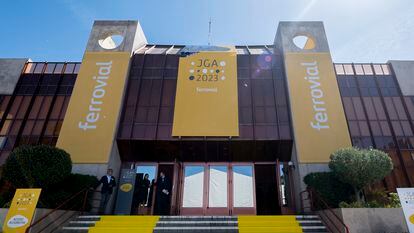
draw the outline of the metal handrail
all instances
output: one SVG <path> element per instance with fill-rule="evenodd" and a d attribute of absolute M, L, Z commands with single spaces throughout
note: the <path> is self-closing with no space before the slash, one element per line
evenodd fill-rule
<path fill-rule="evenodd" d="M 39 224 L 45 219 L 55 212 L 59 210 L 71 201 L 75 199 L 76 197 L 80 197 L 83 193 L 82 205 L 80 211 L 77 211 L 82 214 L 84 213 L 87 202 L 87 198 L 89 193 L 92 192 L 96 192 L 90 187 L 88 187 L 84 189 L 71 196 L 55 208 L 47 213 L 43 216 L 34 222 L 30 224 L 28 228 L 25 231 L 25 233 L 29 233 L 31 229 L 32 229 Z M 64 216 L 66 213 L 65 211 L 64 213 L 58 216 L 55 220 L 59 219 Z M 64 222 L 65 222 L 69 219 L 74 216 L 76 212 L 67 218 L 66 218 Z M 43 228 L 38 232 L 40 232 L 47 228 L 51 224 L 48 224 Z M 75 203 L 74 205 L 70 207 L 68 211 L 80 203 Z"/>
<path fill-rule="evenodd" d="M 323 211 L 320 213 L 324 214 L 331 224 L 335 227 L 336 231 L 342 233 L 344 228 L 346 233 L 350 232 L 348 227 L 343 221 L 333 210 L 326 202 L 315 190 L 308 188 L 308 189 L 301 192 L 300 193 L 301 205 L 303 213 L 304 212 L 306 208 L 310 208 L 312 212 L 316 210 L 314 203 L 314 202 L 318 202 L 323 204 Z M 337 221 L 335 222 L 339 222 L 341 226 L 339 226 L 329 217 L 330 216 L 324 212 L 327 211 L 333 215 Z M 307 201 L 305 200 L 309 200 L 310 204 L 310 206 L 306 207 L 304 205 L 304 201 Z M 332 232 L 333 232 L 329 224 L 325 224 L 328 229 Z M 308 197 L 304 200 L 303 195 L 304 194 L 308 193 Z M 321 216 L 321 220 L 325 221 Z M 342 230 L 340 229 L 342 226 Z"/>

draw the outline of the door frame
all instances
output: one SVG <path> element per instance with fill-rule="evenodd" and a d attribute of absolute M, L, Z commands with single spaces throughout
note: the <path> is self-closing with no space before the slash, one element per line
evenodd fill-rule
<path fill-rule="evenodd" d="M 231 198 L 231 192 L 230 188 L 232 181 L 230 177 L 231 171 L 230 173 L 231 163 L 227 162 L 212 162 L 210 163 L 206 163 L 206 171 L 207 181 L 206 179 L 207 184 L 206 188 L 207 188 L 206 196 L 204 197 L 206 200 L 205 212 L 204 210 L 205 215 L 231 215 L 231 209 L 232 205 Z M 227 207 L 209 207 L 210 183 L 210 167 L 213 166 L 226 166 L 227 170 Z"/>
<path fill-rule="evenodd" d="M 171 194 L 172 192 L 170 203 L 170 214 L 175 214 L 177 210 L 177 193 L 179 185 L 177 185 L 177 182 L 179 178 L 178 170 L 179 166 L 179 164 L 175 162 L 142 162 L 136 161 L 138 162 L 134 162 L 134 169 L 136 173 L 136 171 L 138 166 L 155 166 L 155 173 L 154 180 L 155 178 L 155 183 L 157 183 L 159 170 L 159 166 L 162 165 L 172 165 L 173 167 L 173 177 L 170 177 L 171 185 Z M 152 203 L 150 212 L 150 216 L 154 214 L 156 191 L 157 193 L 157 184 L 153 189 L 153 193 L 152 197 L 150 197 L 152 200 L 151 204 Z"/>
<path fill-rule="evenodd" d="M 243 162 L 232 162 L 231 164 L 230 162 L 231 168 L 231 178 L 230 176 L 231 182 L 231 204 L 230 215 L 234 216 L 235 215 L 256 215 L 257 211 L 256 198 L 256 192 L 255 171 L 255 163 Z M 233 202 L 234 197 L 233 182 L 233 167 L 235 166 L 251 166 L 252 168 L 253 196 L 253 207 L 234 207 Z"/>
<path fill-rule="evenodd" d="M 205 215 L 206 209 L 205 207 L 207 203 L 206 204 L 206 200 L 207 190 L 206 185 L 208 185 L 207 181 L 206 168 L 207 164 L 203 162 L 183 162 L 180 171 L 181 169 L 180 186 L 180 194 L 179 207 L 178 207 L 180 215 Z M 186 165 L 187 166 L 199 166 L 203 167 L 203 196 L 202 207 L 183 207 L 184 195 L 185 170 Z"/>
<path fill-rule="evenodd" d="M 158 176 L 158 166 L 159 164 L 155 162 L 135 162 L 134 165 L 135 174 L 137 171 L 137 167 L 140 166 L 155 166 L 155 176 L 154 174 L 155 183 L 157 182 Z M 153 186 L 153 193 L 152 197 L 148 197 L 152 199 L 151 206 L 150 215 L 153 215 L 154 211 L 155 201 L 156 187 L 157 189 L 156 184 L 154 188 Z M 150 186 L 151 184 L 152 180 L 151 182 L 150 180 Z"/>

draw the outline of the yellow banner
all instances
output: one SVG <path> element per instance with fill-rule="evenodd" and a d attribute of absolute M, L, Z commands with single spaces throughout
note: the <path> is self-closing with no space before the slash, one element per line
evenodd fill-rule
<path fill-rule="evenodd" d="M 332 61 L 329 53 L 289 53 L 285 55 L 285 63 L 287 75 L 291 109 L 297 153 L 299 162 L 304 163 L 322 163 L 329 162 L 329 157 L 332 152 L 342 147 L 350 147 L 351 143 L 344 111 L 335 74 L 333 68 Z"/>
<path fill-rule="evenodd" d="M 226 51 L 203 51 L 184 57 L 180 57 L 176 94 L 173 129 L 172 136 L 239 136 L 238 121 L 237 71 L 237 56 L 234 46 Z"/>
<path fill-rule="evenodd" d="M 104 163 L 108 162 L 112 146 L 121 109 L 122 99 L 127 76 L 130 57 L 129 52 L 86 52 L 83 59 L 81 68 L 76 81 L 75 85 L 58 140 L 57 147 L 64 149 L 70 154 L 74 163 Z"/>
<path fill-rule="evenodd" d="M 3 232 L 8 233 L 24 233 L 31 223 L 41 191 L 41 189 L 17 189 L 14 196 L 10 207 L 4 222 L 3 228 Z"/>

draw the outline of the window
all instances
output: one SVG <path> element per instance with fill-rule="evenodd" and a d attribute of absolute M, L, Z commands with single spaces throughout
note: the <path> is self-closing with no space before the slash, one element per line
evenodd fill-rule
<path fill-rule="evenodd" d="M 74 73 L 77 74 L 78 74 L 80 69 L 81 63 L 79 63 L 75 65 Z"/>
<path fill-rule="evenodd" d="M 148 51 L 148 54 L 163 54 L 171 47 L 158 47 L 158 46 Z"/>
<path fill-rule="evenodd" d="M 178 54 L 179 52 L 182 48 L 183 47 L 175 47 L 175 46 L 169 50 L 168 53 L 169 54 Z"/>
<path fill-rule="evenodd" d="M 56 64 L 57 63 L 48 63 L 45 71 L 46 74 L 52 74 L 55 68 Z"/>
<path fill-rule="evenodd" d="M 261 55 L 262 54 L 269 54 L 269 51 L 264 47 L 250 47 L 249 50 L 251 54 Z"/>
<path fill-rule="evenodd" d="M 345 72 L 346 75 L 354 75 L 354 71 L 353 70 L 352 65 L 348 64 L 347 65 L 343 65 Z"/>
<path fill-rule="evenodd" d="M 37 62 L 36 67 L 34 71 L 34 73 L 39 74 L 43 72 L 43 67 L 44 69 L 45 65 L 44 63 L 38 63 Z"/>
<path fill-rule="evenodd" d="M 355 66 L 354 64 L 355 71 L 357 75 L 364 75 L 364 72 L 362 66 L 363 65 L 357 64 Z"/>
<path fill-rule="evenodd" d="M 56 65 L 55 69 L 53 73 L 55 74 L 59 74 L 62 73 L 62 72 L 64 65 L 63 63 L 60 63 L 56 64 Z"/>
<path fill-rule="evenodd" d="M 33 63 L 27 63 L 24 73 L 28 74 L 29 73 L 33 73 L 34 69 L 35 69 L 35 65 L 37 64 Z"/>
<path fill-rule="evenodd" d="M 343 66 L 340 64 L 336 64 L 335 67 L 336 73 L 339 75 L 344 75 L 345 73 Z"/>
<path fill-rule="evenodd" d="M 373 71 L 371 65 L 367 64 L 365 64 L 364 63 L 363 68 L 365 75 L 373 75 Z"/>
<path fill-rule="evenodd" d="M 382 70 L 381 65 L 375 64 L 377 65 L 373 65 L 374 69 L 376 75 L 383 75 L 384 74 Z"/>
<path fill-rule="evenodd" d="M 389 66 L 387 64 L 383 64 L 382 66 L 381 64 L 384 75 L 390 75 L 390 73 Z"/>
<path fill-rule="evenodd" d="M 237 54 L 245 55 L 249 54 L 249 53 L 246 47 L 238 47 L 236 48 Z"/>
<path fill-rule="evenodd" d="M 72 74 L 74 70 L 75 66 L 75 64 L 71 63 L 69 63 L 66 65 L 65 72 L 63 73 L 68 74 Z"/>

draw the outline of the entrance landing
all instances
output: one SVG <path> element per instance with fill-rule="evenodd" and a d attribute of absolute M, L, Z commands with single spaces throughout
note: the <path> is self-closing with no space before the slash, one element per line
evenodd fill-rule
<path fill-rule="evenodd" d="M 79 216 L 76 220 L 72 221 L 66 226 L 62 228 L 61 232 L 70 233 L 80 232 L 101 233 L 133 233 L 137 232 L 144 233 L 193 233 L 191 232 L 204 233 L 274 233 L 328 232 L 319 217 L 315 215 L 300 215 L 296 216 L 292 215 L 281 215 L 277 216 Z"/>

